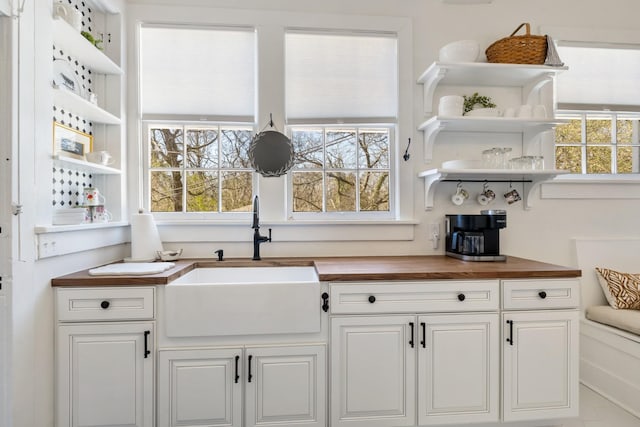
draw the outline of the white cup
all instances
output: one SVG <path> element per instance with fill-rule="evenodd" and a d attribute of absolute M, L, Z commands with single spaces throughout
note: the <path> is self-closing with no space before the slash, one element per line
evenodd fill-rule
<path fill-rule="evenodd" d="M 451 200 L 453 204 L 459 206 L 463 204 L 469 197 L 469 193 L 463 188 L 462 188 L 461 184 L 458 184 L 455 194 L 451 196 Z"/>
<path fill-rule="evenodd" d="M 533 109 L 531 105 L 521 105 L 518 109 L 517 113 L 517 117 L 522 118 L 531 118 L 533 113 L 532 114 Z"/>
<path fill-rule="evenodd" d="M 462 96 L 454 95 L 448 95 L 440 98 L 438 110 L 438 114 L 442 116 L 462 116 L 464 109 L 464 99 Z"/>
<path fill-rule="evenodd" d="M 535 105 L 533 108 L 533 113 L 532 113 L 534 118 L 543 119 L 547 118 L 547 114 L 546 107 L 543 105 Z"/>
<path fill-rule="evenodd" d="M 85 158 L 90 162 L 105 165 L 109 165 L 114 162 L 113 157 L 106 151 L 96 151 L 90 152 L 85 154 Z"/>
<path fill-rule="evenodd" d="M 80 32 L 82 29 L 82 15 L 80 11 L 73 6 L 69 4 L 65 4 L 60 1 L 54 4 L 54 10 L 57 16 L 63 19 L 73 27 L 76 31 Z"/>

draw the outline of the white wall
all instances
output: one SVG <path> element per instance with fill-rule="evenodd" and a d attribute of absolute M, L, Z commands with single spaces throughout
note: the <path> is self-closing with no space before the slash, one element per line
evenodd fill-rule
<path fill-rule="evenodd" d="M 48 67 L 37 66 L 50 60 L 50 2 L 27 1 L 25 14 L 21 21 L 21 76 L 20 145 L 22 154 L 20 179 L 27 212 L 20 218 L 21 248 L 15 247 L 13 310 L 13 344 L 12 389 L 13 427 L 49 426 L 53 424 L 53 307 L 49 278 L 127 256 L 127 246 L 118 246 L 39 261 L 35 260 L 33 228 L 36 222 L 35 204 L 27 198 L 39 180 L 50 179 L 45 159 L 35 152 L 50 146 L 51 113 L 49 104 L 35 100 L 50 99 Z M 278 10 L 348 14 L 385 15 L 407 17 L 413 20 L 413 82 L 435 58 L 440 47 L 450 41 L 462 39 L 476 39 L 484 46 L 498 38 L 506 36 L 522 22 L 529 21 L 536 32 L 539 26 L 560 26 L 590 28 L 617 31 L 635 29 L 640 4 L 626 0 L 609 0 L 606 10 L 622 12 L 603 14 L 601 0 L 496 0 L 490 5 L 468 6 L 444 5 L 438 0 L 327 0 L 321 1 L 299 0 L 243 0 L 198 0 L 190 3 L 211 7 Z M 503 253 L 562 264 L 571 263 L 570 238 L 577 236 L 619 236 L 636 235 L 638 200 L 539 200 L 536 196 L 531 210 L 525 211 L 519 206 L 508 207 L 508 228 L 502 232 Z M 414 241 L 346 242 L 292 242 L 263 245 L 262 256 L 298 255 L 432 254 L 442 252 L 432 250 L 426 238 L 428 223 L 441 221 L 446 213 L 475 213 L 481 208 L 476 204 L 454 209 L 448 199 L 452 186 L 448 183 L 438 189 L 434 211 L 424 212 L 423 184 L 416 178 L 414 182 L 414 216 L 417 222 Z M 482 149 L 502 141 L 479 136 L 442 137 L 435 146 L 433 164 L 424 165 L 421 145 L 422 135 L 413 129 L 411 161 L 401 165 L 416 176 L 419 171 L 439 165 L 443 160 L 472 157 Z M 251 252 L 251 232 L 247 225 L 246 243 L 219 243 L 213 233 L 209 242 L 184 245 L 191 256 L 211 256 L 212 251 L 222 247 L 229 256 L 248 256 Z M 423 120 L 421 87 L 415 84 L 413 123 L 418 124 Z M 145 4 L 164 3 L 184 5 L 187 1 L 137 1 Z"/>

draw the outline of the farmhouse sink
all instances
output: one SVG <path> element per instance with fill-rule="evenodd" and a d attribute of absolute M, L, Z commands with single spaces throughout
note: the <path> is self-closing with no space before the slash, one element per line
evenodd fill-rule
<path fill-rule="evenodd" d="M 166 333 L 168 337 L 183 337 L 270 334 L 311 333 L 320 331 L 320 284 L 314 267 L 222 267 L 218 268 L 197 268 L 166 285 L 164 301 Z"/>

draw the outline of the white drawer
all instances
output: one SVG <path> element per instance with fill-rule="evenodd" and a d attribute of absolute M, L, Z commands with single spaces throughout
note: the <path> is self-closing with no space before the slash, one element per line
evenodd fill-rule
<path fill-rule="evenodd" d="M 506 310 L 511 309 L 535 309 L 558 308 L 574 308 L 579 306 L 580 302 L 580 283 L 579 279 L 528 279 L 526 280 L 503 280 L 502 285 L 502 308 Z"/>
<path fill-rule="evenodd" d="M 154 319 L 154 297 L 155 291 L 154 287 L 136 288 L 123 287 L 115 288 L 99 287 L 101 288 L 57 288 L 56 297 L 56 303 L 57 317 L 59 321 L 96 321 Z"/>
<path fill-rule="evenodd" d="M 476 311 L 493 311 L 499 309 L 499 280 L 484 280 L 482 281 L 430 281 L 420 282 L 330 283 L 330 308 L 332 314 L 408 313 Z"/>

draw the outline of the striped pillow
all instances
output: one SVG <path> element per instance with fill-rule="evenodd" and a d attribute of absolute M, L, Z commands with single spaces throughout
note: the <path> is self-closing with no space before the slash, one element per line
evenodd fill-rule
<path fill-rule="evenodd" d="M 635 274 L 623 273 L 609 269 L 596 267 L 597 276 L 604 293 L 610 306 L 616 309 L 636 309 L 640 310 L 640 274 Z"/>

